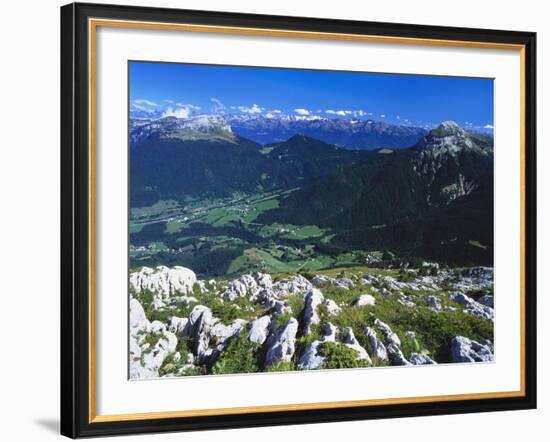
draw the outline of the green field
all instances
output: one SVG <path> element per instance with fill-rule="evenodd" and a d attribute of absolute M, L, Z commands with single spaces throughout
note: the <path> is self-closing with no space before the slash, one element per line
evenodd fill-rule
<path fill-rule="evenodd" d="M 361 250 L 323 250 L 321 246 L 330 247 L 336 235 L 329 229 L 323 229 L 315 225 L 301 225 L 259 222 L 258 217 L 263 213 L 279 207 L 279 200 L 294 189 L 276 192 L 234 195 L 230 198 L 214 198 L 188 201 L 184 206 L 174 201 L 159 201 L 150 207 L 132 208 L 129 228 L 131 236 L 130 258 L 132 266 L 164 264 L 189 266 L 202 276 L 235 275 L 251 271 L 260 270 L 272 273 L 304 271 L 311 271 L 345 265 L 363 264 L 365 252 Z"/>

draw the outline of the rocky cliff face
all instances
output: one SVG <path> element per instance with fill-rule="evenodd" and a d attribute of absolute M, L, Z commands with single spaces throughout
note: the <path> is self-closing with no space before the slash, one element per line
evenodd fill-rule
<path fill-rule="evenodd" d="M 230 281 L 198 281 L 191 270 L 180 267 L 169 268 L 161 266 L 153 269 L 144 268 L 130 275 L 130 338 L 129 371 L 131 379 L 157 377 L 266 371 L 420 365 L 450 362 L 487 362 L 493 359 L 492 332 L 493 311 L 492 268 L 452 270 L 429 266 L 404 272 L 360 269 L 337 275 L 330 271 L 316 275 L 288 275 L 284 277 L 259 273 L 247 274 Z"/>
<path fill-rule="evenodd" d="M 452 121 L 446 121 L 436 128 L 432 130 L 415 145 L 414 149 L 417 153 L 413 158 L 413 168 L 417 175 L 428 181 L 428 190 L 426 194 L 431 204 L 447 204 L 461 197 L 469 195 L 476 190 L 488 185 L 492 177 L 493 145 L 491 138 L 477 135 L 468 132 Z"/>

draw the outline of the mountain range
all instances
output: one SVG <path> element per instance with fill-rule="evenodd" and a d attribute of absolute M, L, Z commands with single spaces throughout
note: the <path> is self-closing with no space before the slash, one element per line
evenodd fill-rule
<path fill-rule="evenodd" d="M 468 132 L 453 122 L 445 122 L 429 132 L 419 132 L 408 148 L 390 149 L 386 143 L 373 150 L 350 150 L 300 132 L 281 142 L 262 144 L 243 136 L 235 122 L 217 116 L 201 116 L 184 119 L 170 117 L 152 121 L 134 119 L 131 124 L 131 207 L 149 206 L 159 200 L 173 199 L 182 202 L 191 197 L 227 197 L 237 192 L 252 193 L 283 189 L 293 190 L 280 198 L 277 208 L 262 213 L 256 221 L 263 224 L 284 223 L 299 225 L 314 225 L 335 231 L 334 239 L 324 248 L 339 253 L 356 248 L 397 250 L 401 253 L 458 263 L 491 264 L 493 249 L 493 137 Z M 334 133 L 323 127 L 323 120 L 304 120 L 324 134 Z M 361 127 L 387 127 L 380 123 L 360 122 Z M 350 140 L 354 134 L 342 129 Z M 346 120 L 345 125 L 352 125 L 352 120 Z M 354 133 L 367 133 L 366 128 Z"/>
<path fill-rule="evenodd" d="M 216 117 L 197 117 L 190 120 L 185 120 L 169 117 L 156 122 L 136 126 L 131 132 L 131 206 L 136 207 L 149 205 L 161 199 L 173 199 L 183 201 L 187 197 L 207 196 L 214 197 L 227 197 L 237 192 L 255 192 L 286 188 L 300 187 L 333 172 L 339 166 L 351 165 L 359 158 L 369 156 L 368 152 L 346 150 L 300 134 L 294 136 L 283 142 L 263 146 L 233 133 L 230 127 Z"/>
<path fill-rule="evenodd" d="M 493 233 L 493 143 L 491 138 L 469 133 L 453 122 L 445 122 L 424 137 L 413 148 L 393 151 L 385 149 L 344 169 L 340 169 L 324 180 L 304 187 L 283 198 L 277 211 L 267 212 L 260 217 L 260 222 L 287 222 L 297 224 L 314 224 L 335 229 L 339 232 L 336 239 L 343 247 L 374 246 L 399 249 L 411 254 L 427 254 L 434 259 L 448 260 L 451 253 L 454 260 L 463 261 L 474 255 L 483 263 L 492 262 Z M 476 248 L 472 251 L 471 243 L 475 240 Z"/>
<path fill-rule="evenodd" d="M 181 126 L 185 125 L 228 129 L 234 134 L 261 144 L 267 144 L 285 141 L 294 135 L 300 133 L 316 139 L 348 149 L 361 150 L 370 150 L 382 147 L 397 148 L 406 148 L 412 146 L 423 136 L 427 134 L 427 129 L 404 125 L 394 125 L 379 121 L 350 118 L 326 118 L 318 116 L 260 115 L 251 115 L 235 114 L 233 115 L 202 115 L 190 117 L 186 119 L 178 119 L 174 117 L 167 117 L 155 119 L 131 119 L 131 128 L 133 132 L 137 127 L 141 127 L 145 131 L 157 129 L 164 126 L 168 127 L 173 126 L 175 121 Z M 138 136 L 140 131 L 135 131 Z"/>
<path fill-rule="evenodd" d="M 409 147 L 417 142 L 427 131 L 423 128 L 401 125 L 392 125 L 384 122 L 371 120 L 337 118 L 333 119 L 314 116 L 287 116 L 276 118 L 268 118 L 264 116 L 250 116 L 234 115 L 226 118 L 234 132 L 242 136 L 263 144 L 284 141 L 294 134 L 299 133 L 333 144 L 350 149 L 360 149 L 369 150 L 382 147 L 401 148 Z"/>

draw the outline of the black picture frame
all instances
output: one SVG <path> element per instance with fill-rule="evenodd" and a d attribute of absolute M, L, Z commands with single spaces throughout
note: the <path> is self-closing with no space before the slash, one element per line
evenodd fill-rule
<path fill-rule="evenodd" d="M 73 438 L 138 433 L 231 428 L 433 415 L 536 408 L 536 123 L 536 33 L 525 32 L 322 19 L 141 7 L 72 3 L 61 8 L 61 326 L 61 434 Z M 89 153 L 87 148 L 89 137 L 89 31 L 88 18 L 97 18 L 168 23 L 177 23 L 262 29 L 274 29 L 323 33 L 335 33 L 453 41 L 522 45 L 524 52 L 524 185 L 524 278 L 522 282 L 525 295 L 524 370 L 524 396 L 431 402 L 332 408 L 312 410 L 281 411 L 211 416 L 152 418 L 103 422 L 90 420 L 90 303 L 90 247 L 89 236 L 90 218 Z"/>

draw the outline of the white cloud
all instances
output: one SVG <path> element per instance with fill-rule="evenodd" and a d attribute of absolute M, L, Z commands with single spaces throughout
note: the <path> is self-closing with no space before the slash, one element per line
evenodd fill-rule
<path fill-rule="evenodd" d="M 382 118 L 386 118 L 386 115 L 384 114 L 380 114 L 381 119 Z"/>
<path fill-rule="evenodd" d="M 155 108 L 159 106 L 158 104 L 152 101 L 145 99 L 134 99 L 131 105 L 133 109 L 144 112 L 149 113 L 153 113 L 155 112 Z"/>
<path fill-rule="evenodd" d="M 188 108 L 194 110 L 198 110 L 202 109 L 198 106 L 191 104 L 181 103 L 177 103 L 175 104 L 179 107 L 183 107 Z"/>
<path fill-rule="evenodd" d="M 487 124 L 482 128 L 487 129 L 492 129 L 490 130 L 494 129 L 494 126 L 490 124 Z"/>
<path fill-rule="evenodd" d="M 134 102 L 132 103 L 143 106 L 158 106 L 158 104 L 152 101 L 145 99 L 136 99 L 132 101 Z"/>
<path fill-rule="evenodd" d="M 256 104 L 254 104 L 250 107 L 242 106 L 238 106 L 238 108 L 241 112 L 249 114 L 256 114 L 261 113 L 266 110 L 265 109 Z"/>
<path fill-rule="evenodd" d="M 306 109 L 300 108 L 296 108 L 298 109 L 294 109 L 294 112 L 299 115 L 303 116 L 307 116 L 310 115 L 310 111 Z"/>
<path fill-rule="evenodd" d="M 210 100 L 213 104 L 212 107 L 212 111 L 215 113 L 223 113 L 226 107 L 225 106 L 220 100 L 214 97 L 210 98 Z"/>
<path fill-rule="evenodd" d="M 401 118 L 398 114 L 396 117 L 397 120 L 400 120 Z"/>
<path fill-rule="evenodd" d="M 367 111 L 361 109 L 355 110 L 350 110 L 344 109 L 338 110 L 328 109 L 324 112 L 329 115 L 348 116 L 350 115 L 356 118 L 358 118 L 366 116 L 370 116 L 373 114 L 370 112 L 365 112 Z"/>
<path fill-rule="evenodd" d="M 163 101 L 170 104 L 174 104 L 174 100 L 166 99 Z"/>
<path fill-rule="evenodd" d="M 274 109 L 266 111 L 267 113 L 263 114 L 268 118 L 276 118 L 283 112 L 278 109 Z"/>
<path fill-rule="evenodd" d="M 162 113 L 162 117 L 166 117 L 171 116 L 179 118 L 188 118 L 193 115 L 196 111 L 200 110 L 200 107 L 192 104 L 180 103 L 175 103 L 175 106 L 169 106 L 164 109 Z"/>
<path fill-rule="evenodd" d="M 347 111 L 343 110 L 335 110 L 329 109 L 324 112 L 331 115 L 345 116 L 347 113 Z"/>
<path fill-rule="evenodd" d="M 317 115 L 297 115 L 295 118 L 300 121 L 314 121 L 319 120 L 323 117 L 321 117 Z"/>
<path fill-rule="evenodd" d="M 137 110 L 149 113 L 153 113 L 156 112 L 152 109 L 148 107 L 143 105 L 137 104 L 135 103 L 136 102 L 132 103 L 132 108 L 136 109 Z"/>
<path fill-rule="evenodd" d="M 175 108 L 169 107 L 162 112 L 162 117 L 168 117 L 170 116 L 178 118 L 187 118 L 191 115 L 192 111 L 193 110 L 187 107 L 177 107 Z"/>

